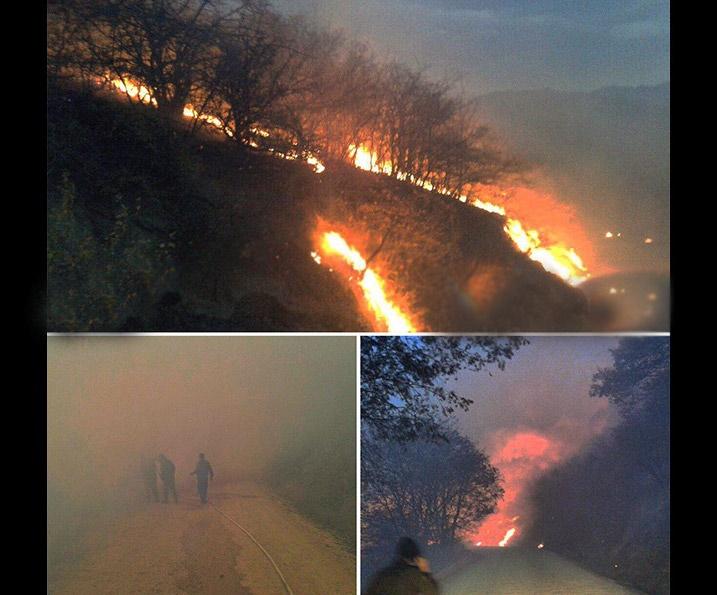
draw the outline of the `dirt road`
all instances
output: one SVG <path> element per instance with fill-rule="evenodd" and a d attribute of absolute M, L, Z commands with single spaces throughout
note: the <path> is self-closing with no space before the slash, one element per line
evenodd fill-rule
<path fill-rule="evenodd" d="M 107 594 L 190 594 L 279 595 L 286 592 L 273 567 L 260 550 L 242 531 L 210 506 L 201 506 L 196 494 L 181 494 L 179 505 L 149 504 L 131 515 L 99 528 L 87 537 L 87 555 L 48 586 L 48 593 L 60 595 Z M 355 558 L 330 535 L 293 511 L 264 488 L 256 484 L 244 483 L 210 487 L 210 501 L 252 533 L 273 558 L 296 595 L 321 593 L 344 594 L 355 593 Z"/>
<path fill-rule="evenodd" d="M 609 579 L 597 575 L 554 553 L 544 550 L 506 547 L 508 548 L 482 548 L 474 554 L 475 561 L 438 577 L 446 595 L 467 595 L 477 593 L 485 595 L 628 595 L 638 593 L 622 586 Z"/>

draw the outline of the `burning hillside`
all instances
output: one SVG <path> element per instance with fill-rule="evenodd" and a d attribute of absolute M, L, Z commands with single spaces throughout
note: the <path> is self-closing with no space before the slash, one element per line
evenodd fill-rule
<path fill-rule="evenodd" d="M 77 279 L 65 271 L 57 280 L 66 299 L 53 298 L 55 257 L 50 258 L 50 328 L 162 330 L 364 330 L 406 332 L 431 330 L 578 329 L 585 323 L 585 305 L 580 293 L 521 254 L 504 231 L 505 219 L 499 214 L 437 198 L 435 193 L 389 177 L 380 177 L 329 159 L 322 174 L 298 159 L 277 159 L 277 154 L 250 148 L 242 154 L 216 134 L 193 137 L 174 136 L 175 123 L 163 120 L 157 110 L 61 90 L 49 107 L 50 153 L 54 156 L 50 185 L 75 194 L 71 210 L 91 222 L 98 234 L 126 220 L 112 217 L 120 194 L 131 226 L 118 228 L 113 250 L 129 250 L 129 229 L 141 239 L 146 261 L 156 272 L 146 269 L 146 284 L 129 299 L 120 294 L 130 281 L 108 280 L 115 268 L 100 264 L 105 249 L 95 251 L 96 272 L 106 290 L 108 312 L 93 314 L 90 328 L 81 313 L 88 264 L 75 259 L 68 266 L 85 270 Z M 50 194 L 50 246 L 54 246 L 53 221 L 68 217 L 60 194 Z M 132 171 L 133 181 L 126 184 L 103 164 L 112 159 L 119 171 Z M 69 327 L 68 307 L 76 312 Z M 120 258 L 137 264 L 136 256 Z"/>
<path fill-rule="evenodd" d="M 395 174 L 397 178 L 417 185 L 430 191 L 435 191 L 491 213 L 495 213 L 505 217 L 504 230 L 519 250 L 541 264 L 545 269 L 573 285 L 578 285 L 590 277 L 586 264 L 573 247 L 567 246 L 567 239 L 574 243 L 578 237 L 585 248 L 592 254 L 586 235 L 578 223 L 572 220 L 571 230 L 558 216 L 561 229 L 552 223 L 557 208 L 558 212 L 567 208 L 550 197 L 527 188 L 504 188 L 494 185 L 475 184 L 464 194 L 451 193 L 447 188 L 435 185 L 429 181 L 417 179 L 413 176 L 400 171 L 394 172 L 391 163 L 382 160 L 369 148 L 351 146 L 355 166 L 368 171 L 390 175 Z M 538 228 L 525 228 L 524 223 L 518 217 L 519 212 L 524 222 L 542 220 Z M 570 213 L 569 218 L 574 220 L 574 213 Z"/>
<path fill-rule="evenodd" d="M 366 306 L 375 320 L 376 325 L 380 325 L 393 334 L 404 334 L 416 331 L 416 327 L 405 312 L 388 298 L 386 294 L 386 283 L 382 277 L 368 266 L 367 262 L 356 249 L 350 246 L 339 232 L 329 231 L 321 234 L 319 251 L 312 252 L 312 256 L 318 264 L 329 263 L 338 258 L 343 262 L 343 266 L 348 269 L 348 281 L 354 281 L 362 291 Z"/>

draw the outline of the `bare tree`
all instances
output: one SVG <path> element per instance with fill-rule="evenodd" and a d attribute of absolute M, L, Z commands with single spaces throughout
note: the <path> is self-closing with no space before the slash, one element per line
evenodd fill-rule
<path fill-rule="evenodd" d="M 309 27 L 300 19 L 285 19 L 270 10 L 258 10 L 220 40 L 220 55 L 215 73 L 216 99 L 210 110 L 222 123 L 227 134 L 235 140 L 255 146 L 269 145 L 273 149 L 284 153 L 304 151 L 312 146 L 312 141 L 302 124 L 301 112 L 306 109 L 306 99 L 315 92 L 315 71 L 313 64 L 320 59 L 327 38 Z"/>
<path fill-rule="evenodd" d="M 82 23 L 81 40 L 88 58 L 84 69 L 144 86 L 159 110 L 174 117 L 180 117 L 186 104 L 205 93 L 208 77 L 216 60 L 216 43 L 222 31 L 230 22 L 255 9 L 257 3 L 252 0 L 242 0 L 229 8 L 224 8 L 224 0 L 117 0 L 83 1 L 75 2 L 75 15 Z"/>
<path fill-rule="evenodd" d="M 412 535 L 427 543 L 452 543 L 466 532 L 475 529 L 485 517 L 495 511 L 496 504 L 503 494 L 499 472 L 490 462 L 487 456 L 470 441 L 453 430 L 446 430 L 447 441 L 437 443 L 432 441 L 420 440 L 407 443 L 374 440 L 366 432 L 362 438 L 362 529 L 365 545 L 395 540 L 402 535 Z"/>

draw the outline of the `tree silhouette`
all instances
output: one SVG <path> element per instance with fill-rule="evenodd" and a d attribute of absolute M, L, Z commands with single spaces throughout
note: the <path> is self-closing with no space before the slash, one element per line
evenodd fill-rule
<path fill-rule="evenodd" d="M 411 535 L 426 543 L 453 543 L 466 532 L 477 527 L 485 517 L 495 511 L 496 504 L 503 494 L 498 470 L 490 464 L 488 457 L 469 440 L 455 431 L 444 427 L 442 431 L 447 441 L 437 442 L 422 439 L 405 443 L 375 440 L 366 434 L 362 439 L 362 539 L 364 546 L 394 541 L 402 535 Z"/>
<path fill-rule="evenodd" d="M 492 365 L 502 370 L 518 348 L 529 341 L 520 337 L 403 337 L 367 336 L 361 338 L 361 420 L 379 439 L 406 442 L 420 437 L 437 440 L 446 438 L 442 420 L 458 410 L 467 410 L 473 401 L 446 387 L 444 382 L 463 370 L 481 371 Z"/>

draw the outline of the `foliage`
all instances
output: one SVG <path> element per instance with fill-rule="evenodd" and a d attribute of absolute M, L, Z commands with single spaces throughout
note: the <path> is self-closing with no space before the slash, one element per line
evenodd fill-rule
<path fill-rule="evenodd" d="M 518 337 L 414 337 L 363 336 L 361 340 L 361 419 L 379 438 L 403 442 L 415 439 L 420 436 L 435 439 L 445 439 L 440 420 L 459 410 L 467 410 L 472 400 L 445 386 L 444 382 L 463 370 L 481 371 L 494 364 L 501 371 L 520 346 L 527 343 L 526 339 Z"/>
<path fill-rule="evenodd" d="M 476 528 L 485 517 L 495 511 L 496 504 L 503 494 L 498 470 L 490 464 L 488 457 L 469 440 L 454 430 L 443 428 L 446 441 L 438 442 L 422 439 L 407 443 L 373 440 L 367 432 L 362 440 L 361 476 L 362 488 L 362 540 L 364 546 L 394 541 L 404 535 L 411 535 L 425 544 L 443 544 L 455 542 L 466 532 Z"/>
<path fill-rule="evenodd" d="M 129 214 L 126 204 L 120 203 L 114 221 L 106 238 L 96 238 L 89 223 L 76 208 L 76 189 L 65 174 L 58 189 L 60 200 L 50 202 L 48 209 L 48 248 L 47 253 L 48 327 L 60 331 L 82 331 L 105 330 L 114 328 L 135 312 L 138 306 L 171 271 L 171 243 L 157 243 L 146 238 L 138 237 L 129 224 Z"/>
<path fill-rule="evenodd" d="M 651 593 L 669 593 L 670 527 L 670 457 L 669 338 L 662 337 L 622 339 L 613 353 L 613 365 L 595 374 L 592 394 L 609 398 L 622 412 L 622 421 L 611 431 L 599 439 L 586 451 L 556 468 L 539 480 L 534 489 L 535 516 L 526 538 L 545 543 L 545 547 L 573 558 L 597 571 Z"/>
<path fill-rule="evenodd" d="M 596 397 L 606 397 L 615 405 L 626 418 L 636 414 L 652 400 L 662 399 L 669 393 L 670 379 L 669 373 L 670 351 L 669 341 L 660 341 L 656 343 L 638 338 L 622 339 L 617 349 L 612 350 L 613 362 L 612 367 L 600 369 L 594 376 L 590 395 Z"/>

